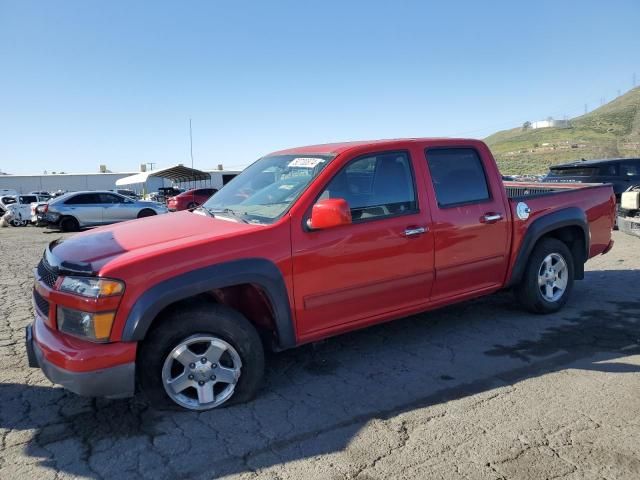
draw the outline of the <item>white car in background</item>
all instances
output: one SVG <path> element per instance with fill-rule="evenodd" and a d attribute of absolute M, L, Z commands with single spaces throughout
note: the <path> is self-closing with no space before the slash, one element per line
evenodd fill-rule
<path fill-rule="evenodd" d="M 15 226 L 24 226 L 31 222 L 32 216 L 32 203 L 38 203 L 38 196 L 29 194 L 27 195 L 7 195 L 0 197 L 0 207 L 2 210 L 1 215 L 10 214 L 11 218 L 11 223 Z"/>

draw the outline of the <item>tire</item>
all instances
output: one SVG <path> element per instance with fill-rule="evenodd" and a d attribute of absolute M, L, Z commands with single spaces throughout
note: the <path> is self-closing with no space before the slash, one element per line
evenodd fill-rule
<path fill-rule="evenodd" d="M 136 375 L 140 390 L 152 406 L 161 409 L 183 409 L 199 411 L 209 410 L 247 401 L 254 397 L 262 382 L 264 374 L 264 350 L 259 335 L 253 326 L 243 315 L 225 306 L 207 302 L 200 302 L 193 306 L 177 305 L 164 313 L 141 344 L 136 363 Z M 177 380 L 182 379 L 183 384 L 173 383 L 183 390 L 170 394 L 168 383 L 170 379 Z M 210 387 L 214 397 L 201 397 Z M 214 360 L 206 359 L 207 352 L 214 353 Z M 227 381 L 232 377 L 236 383 L 220 380 L 224 375 Z M 222 356 L 215 358 L 215 354 L 223 350 Z M 181 348 L 193 341 L 189 349 Z M 190 358 L 194 353 L 196 358 Z M 180 361 L 175 358 L 183 357 Z"/>
<path fill-rule="evenodd" d="M 528 310 L 534 313 L 543 314 L 554 313 L 561 309 L 567 301 L 573 288 L 574 276 L 574 264 L 572 255 L 566 244 L 554 238 L 546 238 L 538 242 L 530 256 L 522 281 L 515 289 L 516 296 L 520 303 Z M 547 266 L 551 267 L 548 273 Z"/>
<path fill-rule="evenodd" d="M 194 202 L 190 202 L 187 206 L 187 210 L 191 210 L 196 208 L 198 205 L 198 204 Z"/>
<path fill-rule="evenodd" d="M 79 223 L 77 219 L 71 216 L 67 216 L 62 218 L 60 222 L 60 229 L 65 232 L 75 232 L 79 231 L 80 227 Z"/>
<path fill-rule="evenodd" d="M 141 210 L 138 215 L 137 218 L 143 218 L 152 216 L 156 215 L 156 212 L 153 210 L 147 209 L 143 209 L 145 210 Z"/>

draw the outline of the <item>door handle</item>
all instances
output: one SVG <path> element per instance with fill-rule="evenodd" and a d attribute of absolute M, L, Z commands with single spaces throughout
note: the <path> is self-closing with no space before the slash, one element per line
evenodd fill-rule
<path fill-rule="evenodd" d="M 409 227 L 405 230 L 404 235 L 408 237 L 412 236 L 419 235 L 426 233 L 429 229 L 426 227 Z"/>
<path fill-rule="evenodd" d="M 496 213 L 487 213 L 481 218 L 481 222 L 484 223 L 494 223 L 502 219 L 503 218 L 502 214 Z"/>

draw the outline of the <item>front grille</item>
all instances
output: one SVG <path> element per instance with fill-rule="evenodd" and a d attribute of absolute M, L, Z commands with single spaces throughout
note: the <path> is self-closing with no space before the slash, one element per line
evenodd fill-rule
<path fill-rule="evenodd" d="M 49 269 L 48 265 L 45 262 L 44 257 L 39 263 L 37 269 L 38 274 L 44 284 L 46 284 L 49 288 L 53 288 L 58 277 L 57 273 L 56 273 Z"/>
<path fill-rule="evenodd" d="M 33 294 L 34 302 L 36 307 L 41 313 L 47 317 L 49 316 L 49 312 L 50 306 L 48 301 L 43 297 L 34 289 Z"/>

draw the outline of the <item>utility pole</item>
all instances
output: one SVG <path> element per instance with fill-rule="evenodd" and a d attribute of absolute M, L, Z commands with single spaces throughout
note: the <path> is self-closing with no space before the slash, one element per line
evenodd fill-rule
<path fill-rule="evenodd" d="M 587 114 L 588 112 L 588 104 L 585 103 L 584 106 L 584 114 Z"/>
<path fill-rule="evenodd" d="M 155 164 L 156 166 L 156 162 L 148 162 L 145 164 L 149 165 L 150 169 L 150 171 L 152 171 L 154 166 Z"/>
<path fill-rule="evenodd" d="M 634 72 L 632 76 L 632 83 L 634 89 L 636 86 L 636 73 Z"/>
<path fill-rule="evenodd" d="M 192 126 L 192 121 L 190 117 L 189 120 L 189 128 L 190 146 L 190 150 L 191 166 L 192 170 L 194 167 L 193 148 Z"/>

